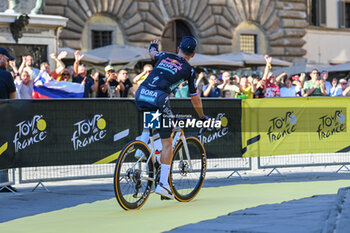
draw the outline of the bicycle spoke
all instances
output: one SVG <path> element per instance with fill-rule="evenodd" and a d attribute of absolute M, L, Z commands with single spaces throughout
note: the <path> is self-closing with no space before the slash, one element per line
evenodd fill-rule
<path fill-rule="evenodd" d="M 205 166 L 206 162 L 204 162 L 206 159 L 204 150 L 202 146 L 198 140 L 194 138 L 187 139 L 187 143 L 189 155 L 185 154 L 185 150 L 182 142 L 181 141 L 175 150 L 171 169 L 171 175 L 170 179 L 172 184 L 172 188 L 175 196 L 177 200 L 182 201 L 188 201 L 195 197 L 201 188 L 203 183 L 206 170 Z"/>
<path fill-rule="evenodd" d="M 115 191 L 116 197 L 121 206 L 126 210 L 131 209 L 135 209 L 140 208 L 147 199 L 148 196 L 152 187 L 152 180 L 148 178 L 153 176 L 153 165 L 151 161 L 148 163 L 135 155 L 136 151 L 141 150 L 146 159 L 150 154 L 149 149 L 141 142 L 136 141 L 127 145 L 122 151 L 116 167 L 115 174 Z"/>

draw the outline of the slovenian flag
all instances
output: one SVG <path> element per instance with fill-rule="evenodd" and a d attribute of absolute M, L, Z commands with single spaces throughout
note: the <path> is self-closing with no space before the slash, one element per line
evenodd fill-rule
<path fill-rule="evenodd" d="M 75 83 L 64 81 L 58 81 L 54 79 L 50 78 L 50 76 L 45 72 L 41 73 L 40 73 L 34 82 L 33 93 L 33 98 L 36 99 L 59 98 L 83 98 L 84 94 L 84 85 L 78 84 L 80 83 Z"/>

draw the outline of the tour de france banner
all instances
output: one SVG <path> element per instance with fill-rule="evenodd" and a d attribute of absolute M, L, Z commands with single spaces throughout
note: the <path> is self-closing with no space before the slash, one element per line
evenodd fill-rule
<path fill-rule="evenodd" d="M 202 100 L 204 114 L 213 119 L 220 122 L 220 127 L 211 127 L 212 125 L 205 130 L 204 130 L 202 134 L 198 135 L 201 131 L 200 129 L 184 128 L 185 136 L 196 136 L 202 143 L 206 150 L 208 158 L 219 158 L 242 157 L 241 146 L 241 99 L 226 99 L 206 98 Z M 172 110 L 174 115 L 179 114 L 183 116 L 190 116 L 198 119 L 198 116 L 191 103 L 190 99 L 173 99 L 170 101 Z"/>
<path fill-rule="evenodd" d="M 0 101 L 0 152 L 0 169 L 22 167 L 66 165 L 91 164 L 101 164 L 114 162 L 118 157 L 123 147 L 140 135 L 143 125 L 142 113 L 137 110 L 133 99 L 60 99 L 46 100 L 4 100 Z M 199 136 L 197 131 L 185 130 L 187 136 L 194 136 L 199 138 L 205 147 L 209 158 L 241 157 L 240 112 L 241 105 L 239 100 L 235 101 L 231 100 L 203 100 L 205 114 L 220 121 L 220 127 L 209 129 Z M 199 119 L 192 106 L 190 99 L 177 100 L 173 99 L 171 105 L 174 113 L 189 114 Z"/>
<path fill-rule="evenodd" d="M 271 98 L 246 100 L 242 101 L 242 141 L 243 157 L 250 157 L 280 155 L 313 153 L 329 153 L 346 152 L 350 151 L 350 133 L 347 127 L 350 123 L 349 118 L 350 100 L 345 97 L 307 97 L 303 98 Z"/>
<path fill-rule="evenodd" d="M 119 101 L 94 99 L 84 100 L 16 100 L 5 102 L 0 102 L 1 113 L 0 118 L 1 125 L 0 138 L 0 168 L 39 166 L 60 165 L 90 164 L 97 163 L 107 163 L 113 161 L 117 158 L 118 153 L 126 143 L 134 139 L 138 133 L 138 112 L 132 100 Z"/>

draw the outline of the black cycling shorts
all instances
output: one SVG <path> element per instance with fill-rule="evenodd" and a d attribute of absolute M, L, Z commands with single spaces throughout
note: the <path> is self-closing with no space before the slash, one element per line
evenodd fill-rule
<path fill-rule="evenodd" d="M 172 127 L 163 127 L 163 118 L 167 126 L 171 126 L 170 122 L 173 115 L 170 107 L 169 98 L 169 94 L 161 90 L 152 90 L 145 87 L 141 85 L 138 89 L 135 96 L 135 101 L 136 105 L 139 110 L 154 111 L 159 110 L 161 114 L 161 122 L 159 132 L 161 139 L 170 138 L 172 131 Z"/>

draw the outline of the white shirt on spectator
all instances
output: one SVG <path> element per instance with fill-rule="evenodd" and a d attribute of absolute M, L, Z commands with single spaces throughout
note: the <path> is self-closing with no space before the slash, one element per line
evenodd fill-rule
<path fill-rule="evenodd" d="M 297 87 L 292 85 L 290 88 L 284 87 L 280 89 L 280 96 L 283 97 L 295 97 L 297 92 L 296 88 Z"/>
<path fill-rule="evenodd" d="M 332 87 L 331 91 L 330 92 L 330 96 L 334 97 L 337 96 L 342 96 L 342 92 L 343 92 L 342 88 L 339 86 L 335 87 Z"/>
<path fill-rule="evenodd" d="M 19 94 L 18 99 L 32 99 L 32 95 L 34 79 L 31 79 L 27 85 L 24 85 L 22 80 L 21 80 L 19 84 L 16 84 L 17 93 Z"/>
<path fill-rule="evenodd" d="M 326 81 L 325 84 L 327 96 L 329 96 L 331 93 L 331 89 L 333 88 L 331 83 L 328 81 Z"/>

